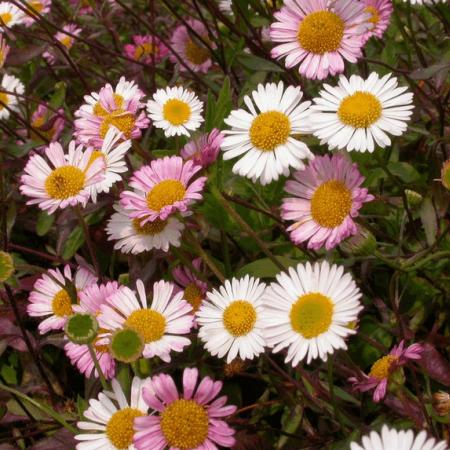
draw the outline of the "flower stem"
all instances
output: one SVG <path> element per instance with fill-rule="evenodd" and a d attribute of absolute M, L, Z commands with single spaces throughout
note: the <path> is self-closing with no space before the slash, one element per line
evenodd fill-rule
<path fill-rule="evenodd" d="M 102 370 L 95 351 L 91 343 L 86 345 L 88 345 L 88 346 L 91 357 L 94 363 L 95 369 L 96 369 L 102 386 L 104 390 L 109 390 L 106 380 L 105 376 Z"/>

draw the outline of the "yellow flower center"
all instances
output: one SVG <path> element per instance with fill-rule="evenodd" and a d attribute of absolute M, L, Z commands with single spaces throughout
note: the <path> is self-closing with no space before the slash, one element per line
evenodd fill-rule
<path fill-rule="evenodd" d="M 47 119 L 44 115 L 40 115 L 42 116 L 35 117 L 37 118 L 31 123 L 32 127 L 38 130 L 40 135 L 42 135 L 46 137 L 51 141 L 56 131 L 56 130 L 55 126 L 54 126 L 47 130 L 42 130 L 41 127 L 43 126 Z M 31 130 L 30 133 L 31 138 L 36 140 L 40 140 L 41 138 L 40 137 L 35 131 Z"/>
<path fill-rule="evenodd" d="M 114 112 L 105 116 L 103 121 L 100 126 L 99 131 L 100 136 L 104 139 L 110 127 L 113 126 L 123 133 L 124 136 L 128 139 L 130 139 L 133 130 L 135 126 L 135 116 L 130 112 L 119 109 Z"/>
<path fill-rule="evenodd" d="M 285 144 L 290 134 L 291 128 L 290 120 L 285 114 L 278 111 L 269 111 L 259 114 L 253 121 L 249 133 L 253 146 L 263 151 L 272 151 L 279 145 Z"/>
<path fill-rule="evenodd" d="M 136 46 L 134 54 L 134 59 L 138 60 L 144 56 L 147 56 L 152 54 L 153 53 L 157 53 L 157 46 L 154 46 L 151 42 L 147 42 Z"/>
<path fill-rule="evenodd" d="M 37 12 L 40 13 L 42 12 L 44 5 L 39 1 L 32 1 L 29 3 L 32 9 Z M 32 10 L 29 11 L 33 12 Z"/>
<path fill-rule="evenodd" d="M 208 434 L 209 426 L 209 419 L 205 408 L 193 400 L 179 399 L 167 406 L 161 415 L 161 429 L 163 434 L 171 448 L 177 448 L 182 450 L 195 449 L 205 442 Z"/>
<path fill-rule="evenodd" d="M 341 102 L 337 113 L 339 118 L 345 125 L 349 125 L 355 128 L 367 128 L 378 120 L 382 114 L 382 106 L 379 100 L 371 93 L 360 91 L 358 91 L 353 94 L 344 98 Z"/>
<path fill-rule="evenodd" d="M 154 211 L 160 211 L 163 207 L 174 204 L 175 202 L 183 200 L 186 192 L 185 186 L 179 180 L 171 179 L 166 179 L 155 185 L 147 195 L 147 204 L 150 209 Z"/>
<path fill-rule="evenodd" d="M 376 378 L 378 380 L 382 380 L 388 378 L 390 374 L 392 368 L 392 364 L 396 362 L 398 358 L 393 355 L 386 355 L 378 360 L 373 364 L 369 373 L 369 376 Z"/>
<path fill-rule="evenodd" d="M 320 335 L 328 330 L 332 322 L 334 306 L 331 300 L 326 296 L 320 293 L 313 292 L 302 295 L 298 299 L 292 306 L 290 313 L 290 319 L 293 330 L 300 334 L 306 339 L 310 339 Z"/>
<path fill-rule="evenodd" d="M 133 427 L 135 418 L 143 416 L 144 414 L 136 408 L 127 407 L 114 413 L 109 420 L 106 426 L 106 434 L 111 443 L 118 449 L 123 450 L 127 449 L 132 444 L 134 433 Z"/>
<path fill-rule="evenodd" d="M 195 43 L 192 39 L 189 39 L 186 44 L 185 50 L 186 58 L 191 62 L 196 65 L 200 65 L 204 63 L 209 59 L 210 55 L 209 49 L 202 45 L 200 46 Z M 208 42 L 207 38 L 203 36 L 203 38 Z"/>
<path fill-rule="evenodd" d="M 167 224 L 167 220 L 163 220 L 157 219 L 155 221 L 146 223 L 142 226 L 139 219 L 133 219 L 132 224 L 133 228 L 138 234 L 145 235 L 155 235 L 161 233 L 165 228 Z"/>
<path fill-rule="evenodd" d="M 108 353 L 109 351 L 109 345 L 107 344 L 100 344 L 97 342 L 101 339 L 100 338 L 99 336 L 107 332 L 108 332 L 108 330 L 103 328 L 99 328 L 97 333 L 97 337 L 95 339 L 93 343 L 93 345 L 96 351 L 102 353 Z"/>
<path fill-rule="evenodd" d="M 185 287 L 183 298 L 192 306 L 193 310 L 192 313 L 193 313 L 197 312 L 202 302 L 203 298 L 202 292 L 195 282 L 192 282 Z"/>
<path fill-rule="evenodd" d="M 171 124 L 177 126 L 184 124 L 188 121 L 191 116 L 191 109 L 189 105 L 185 102 L 177 99 L 168 99 L 164 105 L 163 110 L 163 118 Z"/>
<path fill-rule="evenodd" d="M 4 107 L 4 105 L 8 105 L 8 95 L 6 93 L 2 92 L 0 92 L 0 109 L 1 111 Z"/>
<path fill-rule="evenodd" d="M 2 19 L 3 24 L 7 26 L 10 21 L 11 21 L 13 17 L 11 13 L 7 12 L 0 14 L 1 21 Z"/>
<path fill-rule="evenodd" d="M 340 48 L 342 40 L 344 35 L 345 23 L 337 14 L 329 11 L 316 11 L 307 15 L 300 24 L 297 37 L 300 44 L 303 48 L 309 52 L 322 55 L 328 52 L 333 52 Z"/>
<path fill-rule="evenodd" d="M 68 49 L 72 48 L 73 40 L 71 36 L 64 36 L 64 37 L 60 39 L 60 43 L 65 47 Z"/>
<path fill-rule="evenodd" d="M 72 166 L 63 166 L 57 168 L 49 175 L 45 181 L 45 189 L 50 197 L 61 200 L 69 198 L 78 194 L 83 189 L 85 181 L 85 174 L 79 168 Z"/>
<path fill-rule="evenodd" d="M 245 300 L 235 300 L 225 310 L 223 314 L 223 320 L 226 330 L 232 335 L 236 337 L 242 336 L 248 334 L 253 328 L 257 318 L 256 311 L 252 304 Z"/>
<path fill-rule="evenodd" d="M 311 200 L 311 214 L 314 221 L 323 227 L 330 228 L 334 228 L 341 224 L 351 211 L 352 203 L 352 196 L 351 191 L 347 188 L 343 182 L 336 180 L 330 180 L 320 185 L 315 191 Z"/>
<path fill-rule="evenodd" d="M 373 25 L 372 29 L 376 28 L 375 27 L 378 23 L 380 19 L 378 10 L 373 6 L 367 6 L 365 9 L 365 11 L 371 14 L 371 18 L 366 21 L 373 24 Z"/>
<path fill-rule="evenodd" d="M 116 109 L 114 111 L 110 112 L 104 109 L 102 105 L 98 102 L 94 105 L 93 110 L 93 114 L 99 117 L 105 117 L 112 113 L 123 109 L 124 99 L 121 95 L 114 93 L 113 96 L 116 105 Z"/>
<path fill-rule="evenodd" d="M 157 341 L 163 337 L 166 326 L 166 318 L 160 313 L 150 309 L 135 310 L 127 319 L 125 322 L 125 326 L 129 327 L 139 333 L 143 338 L 145 343 Z"/>
<path fill-rule="evenodd" d="M 52 302 L 52 309 L 55 316 L 60 317 L 64 317 L 72 314 L 73 310 L 72 309 L 72 304 L 71 299 L 68 293 L 65 289 L 62 289 L 54 295 Z"/>

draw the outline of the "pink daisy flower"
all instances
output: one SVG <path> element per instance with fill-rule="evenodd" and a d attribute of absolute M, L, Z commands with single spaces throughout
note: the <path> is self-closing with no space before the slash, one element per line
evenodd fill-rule
<path fill-rule="evenodd" d="M 37 130 L 39 134 L 45 136 L 51 142 L 57 141 L 63 131 L 65 124 L 64 109 L 58 109 L 57 114 L 50 110 L 48 108 L 46 104 L 39 104 L 37 108 L 32 115 L 31 120 L 31 126 Z M 41 140 L 38 134 L 31 132 L 31 139 Z"/>
<path fill-rule="evenodd" d="M 74 12 L 79 15 L 93 14 L 93 10 L 88 0 L 69 0 L 69 2 L 72 7 L 75 11 Z"/>
<path fill-rule="evenodd" d="M 236 411 L 236 407 L 232 405 L 225 406 L 227 401 L 227 396 L 217 397 L 222 387 L 222 382 L 213 380 L 208 377 L 203 378 L 198 385 L 198 368 L 186 368 L 183 373 L 183 394 L 179 393 L 172 377 L 166 374 L 162 374 L 155 376 L 144 385 L 143 392 L 144 401 L 157 413 L 152 415 L 137 417 L 134 422 L 135 433 L 133 442 L 137 450 L 191 449 L 200 450 L 217 450 L 219 446 L 229 448 L 235 445 L 234 430 L 222 419 Z"/>
<path fill-rule="evenodd" d="M 97 316 L 100 312 L 101 305 L 105 303 L 108 297 L 116 293 L 120 288 L 118 282 L 114 281 L 99 285 L 95 283 L 89 286 L 83 291 L 79 293 L 80 304 L 72 306 L 75 312 L 88 313 Z M 97 378 L 99 376 L 87 345 L 79 345 L 69 342 L 65 344 L 64 349 L 72 364 L 78 368 L 78 370 L 88 378 L 92 376 Z M 113 378 L 115 374 L 115 360 L 109 352 L 108 344 L 108 340 L 102 339 L 99 336 L 107 331 L 105 328 L 98 331 L 98 337 L 94 340 L 93 345 L 96 356 L 103 373 L 107 379 Z"/>
<path fill-rule="evenodd" d="M 143 357 L 150 358 L 157 356 L 167 363 L 171 361 L 171 351 L 180 352 L 190 344 L 190 339 L 184 336 L 190 332 L 193 322 L 193 318 L 191 314 L 192 307 L 184 300 L 182 292 L 174 294 L 174 284 L 162 280 L 153 284 L 153 299 L 148 301 L 144 285 L 141 280 L 137 280 L 136 285 L 138 296 L 129 287 L 124 287 L 107 299 L 107 303 L 101 306 L 101 312 L 98 319 L 100 327 L 111 330 L 100 337 L 110 338 L 112 331 L 126 327 L 130 328 L 141 334 L 144 344 Z"/>
<path fill-rule="evenodd" d="M 378 38 L 381 38 L 389 25 L 391 16 L 393 12 L 393 7 L 392 0 L 361 0 L 364 5 L 366 6 L 365 11 L 370 13 L 372 15 L 368 21 L 371 27 L 364 33 L 363 38 L 365 43 L 370 37 L 374 36 Z"/>
<path fill-rule="evenodd" d="M 402 366 L 408 363 L 409 360 L 419 360 L 424 349 L 421 344 L 416 343 L 405 348 L 403 339 L 398 346 L 394 346 L 390 353 L 375 362 L 372 366 L 369 375 L 363 374 L 363 380 L 353 377 L 348 380 L 353 383 L 354 389 L 363 392 L 374 390 L 373 395 L 373 400 L 377 402 L 381 401 L 387 393 L 388 385 L 392 375 Z"/>
<path fill-rule="evenodd" d="M 71 35 L 59 31 L 55 34 L 54 39 L 61 43 L 66 49 L 68 51 L 71 49 L 76 39 L 70 35 L 79 36 L 82 30 L 74 24 L 68 24 L 63 27 L 63 31 L 70 33 Z M 59 49 L 55 46 L 56 47 L 50 48 L 41 55 L 46 59 L 49 64 L 54 64 L 57 60 L 57 59 L 62 57 Z"/>
<path fill-rule="evenodd" d="M 148 64 L 152 64 L 152 54 L 154 59 L 155 63 L 158 63 L 168 55 L 169 51 L 165 45 L 161 41 L 158 37 L 150 35 L 135 35 L 132 37 L 134 44 L 126 44 L 124 47 L 124 55 L 131 59 Z"/>
<path fill-rule="evenodd" d="M 200 177 L 189 183 L 194 175 L 201 170 L 201 166 L 197 166 L 191 161 L 183 162 L 182 157 L 172 156 L 154 160 L 134 173 L 129 184 L 135 191 L 123 191 L 120 196 L 120 204 L 128 213 L 130 217 L 141 219 L 141 225 L 157 219 L 164 220 L 177 211 L 186 214 L 190 206 L 196 201 L 202 199 L 202 193 L 207 177 Z"/>
<path fill-rule="evenodd" d="M 209 134 L 204 134 L 188 142 L 181 150 L 180 155 L 185 160 L 192 160 L 197 165 L 199 165 L 205 168 L 213 164 L 216 160 L 220 151 L 221 145 L 224 139 L 224 136 L 219 129 L 214 128 Z"/>
<path fill-rule="evenodd" d="M 187 27 L 180 25 L 175 30 L 171 39 L 171 45 L 174 51 L 184 62 L 191 70 L 202 73 L 206 73 L 212 65 L 210 50 L 195 35 L 191 35 Z M 209 44 L 212 49 L 216 46 L 209 40 L 208 30 L 204 27 L 203 23 L 194 19 L 187 19 L 186 22 L 203 40 Z M 179 59 L 171 53 L 170 58 L 173 63 L 179 64 Z M 186 66 L 180 65 L 180 71 L 187 71 Z"/>
<path fill-rule="evenodd" d="M 102 144 L 109 129 L 113 126 L 123 133 L 125 139 L 139 139 L 142 135 L 141 130 L 149 127 L 149 120 L 141 109 L 145 106 L 141 101 L 144 96 L 144 94 L 134 81 L 128 81 L 122 76 L 114 89 L 109 83 L 102 87 L 98 93 L 94 92 L 84 97 L 85 103 L 75 113 L 75 134 L 78 141 L 99 148 Z"/>
<path fill-rule="evenodd" d="M 45 155 L 49 162 L 37 153 L 31 156 L 26 165 L 21 180 L 20 190 L 22 194 L 32 198 L 27 203 L 28 205 L 37 204 L 41 209 L 53 214 L 57 209 L 80 204 L 85 207 L 90 197 L 89 187 L 102 180 L 104 167 L 104 159 L 98 158 L 91 163 L 92 148 L 84 150 L 82 145 L 76 147 L 75 141 L 70 141 L 68 149 L 68 155 L 64 154 L 63 149 L 59 143 L 51 143 L 45 150 Z"/>
<path fill-rule="evenodd" d="M 39 20 L 36 15 L 34 11 L 35 11 L 41 15 L 45 15 L 49 13 L 52 2 L 51 0 L 28 0 L 27 3 L 30 7 L 30 15 L 26 14 L 23 21 L 25 26 L 29 27 L 37 20 Z"/>
<path fill-rule="evenodd" d="M 283 8 L 274 15 L 278 22 L 271 24 L 270 36 L 273 41 L 283 43 L 271 49 L 272 58 L 280 59 L 286 57 L 285 66 L 289 68 L 299 65 L 299 73 L 310 79 L 323 79 L 330 75 L 335 75 L 344 71 L 344 60 L 354 63 L 362 56 L 361 49 L 363 45 L 362 35 L 369 27 L 368 21 L 371 15 L 365 11 L 365 5 L 356 0 L 285 0 Z"/>
<path fill-rule="evenodd" d="M 333 248 L 346 238 L 357 233 L 357 228 L 353 219 L 358 216 L 358 212 L 364 203 L 373 200 L 373 196 L 369 194 L 367 189 L 360 187 L 364 180 L 356 165 L 341 155 L 330 156 L 318 156 L 303 170 L 295 171 L 293 180 L 286 181 L 285 192 L 296 196 L 283 199 L 281 210 L 281 215 L 284 220 L 292 220 L 296 222 L 288 228 L 292 240 L 296 245 L 308 240 L 308 248 L 317 250 L 324 246 L 328 250 Z"/>
<path fill-rule="evenodd" d="M 173 269 L 172 274 L 175 281 L 183 290 L 183 297 L 192 307 L 192 313 L 195 313 L 200 307 L 208 289 L 208 284 L 198 279 L 188 267 L 180 266 Z M 197 271 L 201 272 L 202 264 L 202 258 L 197 258 L 192 261 L 193 266 Z"/>
<path fill-rule="evenodd" d="M 69 283 L 75 287 L 77 294 L 77 298 L 79 301 L 79 293 L 97 281 L 97 278 L 93 275 L 91 271 L 83 267 L 79 267 L 73 278 L 70 266 L 66 264 L 62 274 L 59 269 L 51 269 L 37 280 L 29 297 L 29 303 L 27 307 L 27 313 L 33 317 L 40 317 L 45 318 L 38 326 L 40 333 L 43 334 L 51 330 L 58 330 L 63 329 L 68 317 L 74 313 L 76 305 L 72 303 L 72 299 L 69 293 L 73 288 L 69 287 Z"/>

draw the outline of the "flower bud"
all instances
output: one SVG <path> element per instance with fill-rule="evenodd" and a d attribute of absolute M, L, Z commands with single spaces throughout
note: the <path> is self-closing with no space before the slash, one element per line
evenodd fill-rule
<path fill-rule="evenodd" d="M 449 414 L 450 412 L 450 394 L 446 392 L 442 391 L 438 391 L 433 394 L 433 405 L 435 410 L 439 416 L 445 416 Z"/>
<path fill-rule="evenodd" d="M 446 161 L 445 161 L 442 167 L 441 174 L 441 180 L 442 184 L 446 189 L 450 190 L 450 159 Z"/>
<path fill-rule="evenodd" d="M 96 319 L 93 315 L 86 313 L 76 313 L 67 319 L 65 327 L 65 333 L 69 340 L 74 343 L 80 345 L 85 344 L 89 344 L 93 342 L 97 335 L 98 329 L 98 323 Z"/>
<path fill-rule="evenodd" d="M 413 209 L 417 208 L 422 203 L 423 199 L 422 195 L 417 192 L 412 190 L 406 189 L 405 192 L 406 197 L 408 206 Z"/>
<path fill-rule="evenodd" d="M 127 363 L 136 361 L 141 357 L 144 346 L 144 340 L 140 333 L 130 328 L 124 328 L 116 331 L 112 336 L 110 344 L 110 352 L 116 360 Z"/>
<path fill-rule="evenodd" d="M 350 255 L 359 256 L 368 256 L 372 254 L 376 248 L 377 244 L 376 240 L 372 233 L 368 230 L 362 226 L 358 226 L 358 230 L 356 234 L 347 239 L 340 244 L 340 248 L 346 253 Z"/>

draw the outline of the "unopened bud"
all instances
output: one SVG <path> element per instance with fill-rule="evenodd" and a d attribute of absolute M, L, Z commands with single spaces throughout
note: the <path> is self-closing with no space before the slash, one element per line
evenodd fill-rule
<path fill-rule="evenodd" d="M 122 362 L 129 363 L 136 361 L 141 357 L 144 346 L 144 340 L 140 333 L 130 328 L 118 329 L 112 336 L 110 344 L 110 351 L 115 359 Z"/>
<path fill-rule="evenodd" d="M 450 159 L 443 163 L 441 173 L 441 180 L 442 184 L 446 189 L 450 190 Z"/>
<path fill-rule="evenodd" d="M 362 226 L 358 226 L 358 232 L 340 244 L 340 248 L 346 253 L 350 255 L 359 256 L 368 256 L 372 254 L 376 248 L 377 244 L 376 240 L 372 233 L 368 230 Z"/>
<path fill-rule="evenodd" d="M 439 391 L 433 394 L 433 405 L 435 410 L 439 416 L 445 416 L 449 414 L 450 412 L 450 394 L 446 392 L 442 391 Z"/>
<path fill-rule="evenodd" d="M 417 192 L 412 190 L 406 189 L 405 192 L 406 197 L 408 206 L 413 209 L 417 208 L 421 204 L 423 200 L 423 196 Z"/>
<path fill-rule="evenodd" d="M 65 327 L 65 333 L 69 340 L 74 343 L 80 345 L 85 344 L 89 344 L 93 342 L 97 335 L 98 329 L 98 323 L 96 319 L 93 315 L 85 313 L 77 313 L 68 318 Z"/>

